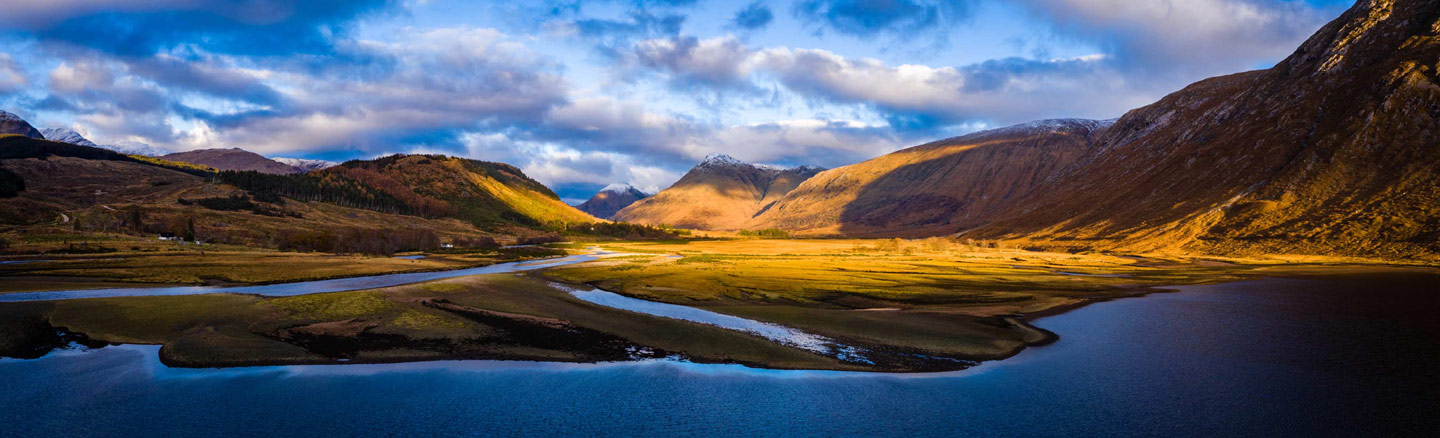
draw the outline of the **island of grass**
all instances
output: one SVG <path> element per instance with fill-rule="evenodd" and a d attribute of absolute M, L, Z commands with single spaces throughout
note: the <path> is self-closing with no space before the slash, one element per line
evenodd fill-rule
<path fill-rule="evenodd" d="M 0 356 L 35 357 L 72 341 L 91 346 L 112 343 L 160 344 L 162 360 L 172 366 L 201 367 L 288 364 L 363 363 L 450 359 L 486 359 L 593 362 L 669 357 L 701 362 L 736 363 L 769 368 L 907 372 L 952 370 L 1015 354 L 1023 348 L 1052 341 L 1055 335 L 1029 326 L 1030 319 L 1097 301 L 1155 292 L 1168 285 L 1229 281 L 1249 277 L 1401 268 L 1359 265 L 1353 260 L 1289 259 L 1237 260 L 1048 253 L 980 247 L 944 239 L 921 240 L 702 240 L 598 243 L 602 248 L 622 254 L 587 263 L 524 273 L 479 275 L 369 290 L 283 297 L 225 294 L 64 300 L 0 304 Z M 592 287 L 643 300 L 682 305 L 797 329 L 862 350 L 864 361 L 800 348 L 739 331 L 597 305 L 570 294 L 571 289 Z M 207 269 L 174 264 L 168 270 Z"/>

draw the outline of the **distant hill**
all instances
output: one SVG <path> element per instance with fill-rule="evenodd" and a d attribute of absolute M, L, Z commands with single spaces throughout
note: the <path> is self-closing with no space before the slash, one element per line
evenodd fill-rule
<path fill-rule="evenodd" d="M 640 200 L 653 195 L 638 189 L 627 183 L 616 183 L 603 188 L 588 200 L 576 206 L 580 210 L 602 219 L 608 219 L 620 210 Z"/>
<path fill-rule="evenodd" d="M 0 135 L 7 134 L 13 134 L 42 139 L 45 138 L 42 133 L 20 117 L 12 113 L 4 111 L 0 111 Z"/>
<path fill-rule="evenodd" d="M 275 237 L 286 234 L 302 237 L 339 234 L 348 229 L 392 230 L 430 230 L 447 239 L 454 236 L 474 237 L 484 234 L 474 226 L 452 218 L 428 218 L 344 205 L 340 202 L 299 202 L 275 198 L 216 182 L 216 172 L 147 157 L 138 158 L 103 149 L 10 135 L 0 136 L 0 168 L 23 181 L 23 189 L 13 196 L 0 197 L 0 225 L 57 225 L 67 230 L 141 233 L 175 232 L 192 221 L 203 240 L 248 245 L 273 246 Z M 293 177 L 246 172 L 294 183 Z M 230 201 L 213 208 L 202 205 L 201 200 Z M 0 179 L 0 190 L 8 182 Z"/>
<path fill-rule="evenodd" d="M 83 146 L 94 147 L 100 146 L 82 136 L 77 132 L 69 128 L 47 128 L 42 130 L 43 138 L 47 140 L 60 142 Z"/>
<path fill-rule="evenodd" d="M 148 144 L 134 141 L 122 141 L 106 145 L 100 145 L 100 147 L 131 155 L 136 155 L 156 157 L 163 156 L 172 152 Z"/>
<path fill-rule="evenodd" d="M 899 236 L 949 234 L 962 227 L 980 224 L 999 210 L 1020 199 L 1085 155 L 1093 146 L 1093 138 L 1109 126 L 1109 122 L 1069 119 L 1044 121 L 975 133 L 909 148 L 866 161 L 826 171 L 808 179 L 745 225 L 750 229 L 777 228 L 808 234 L 878 235 Z"/>
<path fill-rule="evenodd" d="M 298 168 L 269 159 L 255 153 L 236 148 L 228 149 L 205 149 L 167 154 L 159 157 L 166 160 L 184 162 L 208 166 L 221 170 L 244 171 L 253 171 L 271 174 L 289 174 L 302 172 Z"/>
<path fill-rule="evenodd" d="M 670 187 L 653 196 L 634 203 L 616 213 L 612 218 L 619 221 L 651 225 L 663 224 L 684 228 L 707 230 L 741 230 L 752 217 L 768 208 L 785 194 L 824 169 L 810 165 L 786 169 L 745 163 L 723 154 L 711 154 Z"/>
<path fill-rule="evenodd" d="M 277 162 L 294 167 L 303 172 L 307 172 L 327 168 L 339 164 L 334 162 L 324 160 L 289 158 L 277 157 L 271 159 Z"/>
<path fill-rule="evenodd" d="M 325 181 L 348 180 L 374 189 L 400 201 L 422 215 L 455 217 L 486 228 L 517 226 L 532 228 L 545 227 L 562 227 L 567 224 L 593 223 L 595 218 L 562 202 L 556 194 L 544 185 L 530 178 L 517 168 L 506 164 L 435 155 L 392 155 L 371 160 L 354 160 L 332 167 L 304 174 Z"/>
<path fill-rule="evenodd" d="M 123 141 L 115 144 L 107 145 L 97 144 L 87 139 L 74 130 L 67 128 L 47 128 L 42 131 L 45 139 L 60 142 L 83 146 L 107 149 L 129 155 L 137 155 L 154 157 L 167 154 L 170 152 L 143 143 L 131 141 Z"/>
<path fill-rule="evenodd" d="M 354 161 L 302 174 L 270 174 L 257 171 L 221 171 L 163 158 L 129 156 L 108 150 L 13 135 L 0 135 L 0 165 L 21 175 L 24 189 L 19 198 L 6 203 L 23 217 L 0 220 L 41 220 L 66 210 L 87 209 L 103 202 L 120 205 L 157 205 L 171 209 L 180 193 L 192 197 L 248 195 L 253 203 L 263 203 L 262 212 L 277 213 L 298 205 L 285 198 L 310 205 L 315 203 L 432 220 L 462 220 L 471 230 L 522 236 L 561 232 L 573 225 L 596 222 L 595 218 L 562 202 L 550 189 L 508 164 L 441 156 L 394 156 Z M 627 235 L 652 231 L 620 227 L 597 231 Z M 374 215 L 385 223 L 415 221 Z M 365 226 L 350 219 L 332 218 L 352 226 Z M 270 222 L 286 222 L 284 216 L 275 216 Z M 270 223 L 279 229 L 283 223 Z"/>
<path fill-rule="evenodd" d="M 596 223 L 595 218 L 563 203 L 552 191 L 511 165 L 432 155 L 395 155 L 372 160 L 357 160 L 305 174 L 269 174 L 253 171 L 218 171 L 188 163 L 127 155 L 104 149 L 10 135 L 0 136 L 0 166 L 19 175 L 20 194 L 0 202 L 0 223 L 24 223 L 52 220 L 64 211 L 72 217 L 82 211 L 96 212 L 99 225 L 114 227 L 125 219 L 114 217 L 123 205 L 136 205 L 168 215 L 188 210 L 180 200 L 243 196 L 231 204 L 245 206 L 241 212 L 254 211 L 264 219 L 245 216 L 243 223 L 264 222 L 263 229 L 230 229 L 225 233 L 248 244 L 265 243 L 266 230 L 294 230 L 298 227 L 334 232 L 334 227 L 384 228 L 389 227 L 426 227 L 451 233 L 491 233 L 516 236 L 554 235 L 575 225 Z M 623 236 L 656 234 L 655 230 L 616 226 L 598 230 L 587 227 L 586 232 L 610 233 Z M 340 214 L 337 209 L 349 209 L 350 213 Z"/>

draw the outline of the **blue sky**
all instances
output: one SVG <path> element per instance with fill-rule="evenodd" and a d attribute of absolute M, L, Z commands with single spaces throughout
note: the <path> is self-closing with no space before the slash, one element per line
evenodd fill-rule
<path fill-rule="evenodd" d="M 709 152 L 723 152 L 751 162 L 839 166 L 932 140 L 999 126 L 1057 117 L 1114 118 L 1201 78 L 1271 66 L 1354 2 L 1322 0 L 988 0 L 530 1 L 474 2 L 437 0 L 288 1 L 284 0 L 11 0 L 0 16 L 0 107 L 43 127 L 71 127 L 100 144 L 135 140 L 175 151 L 235 146 L 270 156 L 341 160 L 395 153 L 440 153 L 514 164 L 575 203 L 611 182 L 627 181 L 641 187 L 664 188 Z"/>

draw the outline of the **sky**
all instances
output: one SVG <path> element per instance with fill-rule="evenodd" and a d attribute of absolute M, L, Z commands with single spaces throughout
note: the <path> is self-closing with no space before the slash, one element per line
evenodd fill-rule
<path fill-rule="evenodd" d="M 1206 77 L 1270 67 L 1354 2 L 1345 0 L 769 0 L 725 2 L 690 0 L 547 0 L 487 2 L 436 0 L 9 0 L 0 13 L 0 109 L 16 113 L 40 128 L 68 127 L 101 144 L 137 141 L 173 151 L 237 147 L 269 156 L 343 161 L 400 153 L 437 153 L 513 164 L 576 204 L 608 184 L 623 181 L 650 191 L 666 187 L 708 153 L 725 153 L 749 162 L 836 167 L 941 138 L 1048 118 L 1114 118 Z"/>

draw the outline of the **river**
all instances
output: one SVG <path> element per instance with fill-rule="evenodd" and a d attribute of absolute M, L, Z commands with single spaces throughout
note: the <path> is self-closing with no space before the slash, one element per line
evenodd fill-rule
<path fill-rule="evenodd" d="M 917 375 L 768 370 L 662 361 L 606 364 L 560 364 L 484 361 L 461 361 L 373 365 L 286 366 L 227 369 L 173 369 L 159 364 L 154 346 L 120 346 L 87 351 L 64 351 L 34 360 L 0 359 L 0 411 L 6 436 L 149 436 L 526 435 L 975 436 L 1433 436 L 1440 431 L 1440 374 L 1432 371 L 1440 356 L 1440 275 L 1391 274 L 1303 279 L 1269 279 L 1183 288 L 1179 291 L 1099 303 L 1035 322 L 1061 336 L 1059 342 L 959 372 Z"/>
<path fill-rule="evenodd" d="M 478 267 L 436 271 L 389 274 L 248 286 L 193 286 L 139 287 L 23 292 L 0 294 L 0 302 L 14 302 L 118 297 L 192 295 L 223 293 L 234 293 L 270 296 L 288 296 L 349 291 L 389 287 L 435 280 L 484 274 L 507 273 L 547 268 L 592 261 L 605 256 L 618 255 L 616 253 L 592 249 L 592 253 L 557 258 L 501 263 Z"/>

